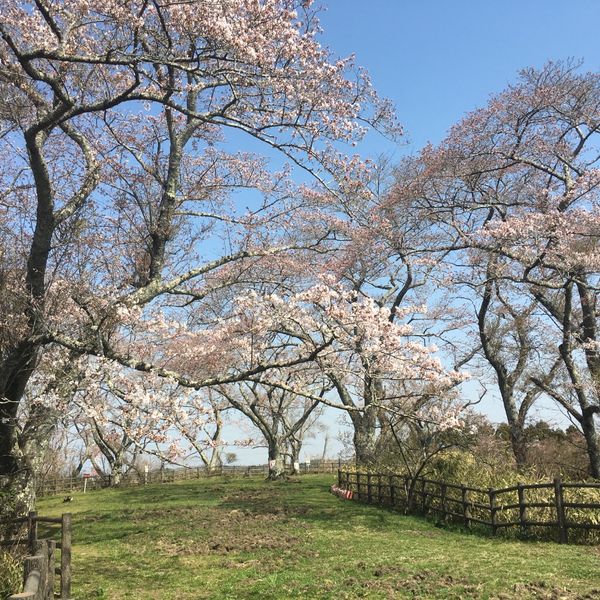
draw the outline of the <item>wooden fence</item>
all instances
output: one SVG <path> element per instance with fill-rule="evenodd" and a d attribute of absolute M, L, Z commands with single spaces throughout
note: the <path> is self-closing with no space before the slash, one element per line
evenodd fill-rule
<path fill-rule="evenodd" d="M 1 541 L 0 545 L 13 547 L 21 544 L 25 544 L 30 555 L 24 559 L 24 580 L 23 589 L 21 593 L 11 595 L 8 600 L 26 599 L 33 600 L 50 600 L 54 598 L 54 582 L 56 573 L 60 574 L 60 599 L 70 599 L 71 593 L 71 559 L 72 525 L 71 516 L 68 512 L 60 517 L 41 517 L 33 510 L 28 516 L 1 522 L 4 524 L 26 524 L 27 537 Z M 45 539 L 38 539 L 38 523 L 60 524 L 61 538 L 59 543 L 53 540 Z M 58 547 L 60 551 L 60 568 L 55 567 L 55 552 Z"/>
<path fill-rule="evenodd" d="M 494 535 L 502 530 L 515 529 L 524 535 L 535 534 L 545 537 L 553 534 L 559 543 L 568 543 L 571 529 L 583 532 L 589 537 L 589 533 L 600 529 L 600 483 L 565 483 L 558 479 L 548 483 L 532 484 L 522 484 L 496 489 L 487 489 L 395 474 L 379 474 L 344 471 L 340 469 L 338 473 L 338 489 L 349 491 L 352 498 L 360 501 L 394 508 L 398 507 L 411 514 L 416 513 L 435 516 L 441 521 L 460 523 L 469 529 L 474 524 L 489 528 Z"/>
<path fill-rule="evenodd" d="M 171 469 L 167 468 L 153 470 L 146 473 L 131 472 L 121 478 L 120 487 L 133 487 L 146 484 L 163 483 L 217 476 L 235 476 L 239 477 L 268 476 L 268 464 L 250 466 L 236 465 L 225 465 L 216 469 L 210 470 L 204 467 L 184 467 Z M 63 494 L 68 495 L 74 492 L 83 491 L 92 491 L 111 486 L 111 476 L 95 476 L 86 478 L 82 477 L 48 478 L 38 481 L 36 488 L 38 496 Z M 335 474 L 346 462 L 341 460 L 325 461 L 318 461 L 307 463 L 300 463 L 300 474 L 330 473 Z M 289 464 L 286 468 L 286 473 L 292 472 Z"/>

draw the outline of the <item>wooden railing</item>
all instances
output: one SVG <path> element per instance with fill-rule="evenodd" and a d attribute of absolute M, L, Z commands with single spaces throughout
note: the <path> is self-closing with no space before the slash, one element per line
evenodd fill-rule
<path fill-rule="evenodd" d="M 147 484 L 163 483 L 217 476 L 237 476 L 241 477 L 256 476 L 268 476 L 268 464 L 247 466 L 239 465 L 226 465 L 210 470 L 204 467 L 188 467 L 156 469 L 145 473 L 130 473 L 122 477 L 119 484 L 122 487 L 130 487 Z M 47 478 L 38 482 L 37 486 L 37 496 L 41 496 L 62 494 L 68 495 L 78 491 L 94 491 L 110 486 L 112 482 L 110 476 L 95 476 L 87 478 L 79 477 L 55 478 Z M 319 473 L 330 473 L 334 474 L 346 463 L 340 460 L 331 461 L 314 461 L 309 464 L 300 462 L 300 474 Z M 289 464 L 286 468 L 287 473 L 292 472 Z"/>
<path fill-rule="evenodd" d="M 0 544 L 4 546 L 16 546 L 25 544 L 30 555 L 24 559 L 24 587 L 22 592 L 11 596 L 8 600 L 26 599 L 35 600 L 49 600 L 54 598 L 54 581 L 56 572 L 60 573 L 60 598 L 64 600 L 69 599 L 71 595 L 71 560 L 72 526 L 71 516 L 68 512 L 59 517 L 41 517 L 34 510 L 25 517 L 2 521 L 2 525 L 13 525 L 26 524 L 27 537 L 4 540 Z M 38 539 L 38 523 L 60 524 L 61 538 L 59 543 L 53 540 L 45 539 Z M 60 548 L 60 569 L 55 569 L 55 554 L 56 548 Z"/>
<path fill-rule="evenodd" d="M 468 528 L 475 524 L 489 528 L 494 535 L 501 530 L 516 529 L 525 535 L 535 532 L 555 533 L 558 543 L 569 542 L 569 529 L 589 532 L 600 530 L 600 483 L 565 483 L 558 479 L 548 483 L 528 484 L 520 483 L 510 487 L 486 489 L 459 484 L 394 474 L 380 474 L 344 471 L 340 469 L 338 473 L 338 485 L 334 491 L 340 495 L 371 504 L 402 508 L 405 512 L 436 516 L 440 521 L 450 521 L 462 524 Z M 580 501 L 587 491 L 592 493 L 592 501 Z M 579 512 L 575 518 L 575 510 Z"/>

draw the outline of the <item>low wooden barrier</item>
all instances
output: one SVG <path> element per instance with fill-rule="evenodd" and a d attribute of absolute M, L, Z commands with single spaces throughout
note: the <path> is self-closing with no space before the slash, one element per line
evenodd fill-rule
<path fill-rule="evenodd" d="M 56 543 L 52 540 L 39 540 L 36 544 L 36 549 L 34 555 L 24 558 L 24 580 L 23 591 L 9 596 L 8 600 L 26 599 L 33 600 L 52 600 L 54 596 L 55 557 Z"/>
<path fill-rule="evenodd" d="M 347 490 L 354 500 L 393 508 L 400 507 L 410 514 L 434 515 L 441 521 L 450 521 L 461 524 L 468 528 L 475 524 L 489 528 L 494 535 L 500 531 L 515 528 L 525 535 L 534 531 L 555 532 L 556 539 L 560 544 L 569 542 L 570 529 L 588 532 L 600 530 L 600 493 L 597 501 L 578 501 L 572 494 L 594 490 L 600 492 L 600 483 L 566 483 L 558 479 L 548 483 L 528 484 L 520 483 L 510 487 L 485 489 L 465 485 L 395 474 L 384 474 L 344 471 L 340 469 L 338 473 L 338 484 L 333 492 L 342 497 L 341 491 Z M 572 516 L 574 511 L 581 511 L 576 521 Z M 537 493 L 539 497 L 530 500 L 531 491 Z"/>
<path fill-rule="evenodd" d="M 164 483 L 218 476 L 248 477 L 268 475 L 268 464 L 247 466 L 241 465 L 227 465 L 211 470 L 204 467 L 189 467 L 156 469 L 147 473 L 131 473 L 122 477 L 119 484 L 120 487 L 133 487 L 147 484 Z M 96 476 L 92 477 L 73 477 L 45 479 L 37 483 L 36 490 L 38 497 L 61 494 L 68 495 L 74 492 L 84 491 L 91 492 L 111 486 L 112 482 L 110 477 Z M 310 463 L 300 463 L 300 475 L 307 474 L 322 474 L 329 473 L 334 474 L 346 463 L 340 460 L 333 461 L 314 461 Z M 286 468 L 287 474 L 292 473 L 289 464 Z"/>
<path fill-rule="evenodd" d="M 23 599 L 38 600 L 51 600 L 54 596 L 54 589 L 55 575 L 58 571 L 60 578 L 60 598 L 66 600 L 71 597 L 71 561 L 72 527 L 71 514 L 66 513 L 59 517 L 41 517 L 33 510 L 27 516 L 2 522 L 2 524 L 27 524 L 27 538 L 4 540 L 0 544 L 4 546 L 14 546 L 26 543 L 29 554 L 24 560 L 24 583 L 23 592 L 9 596 L 9 600 Z M 53 540 L 43 539 L 38 539 L 38 523 L 60 524 L 61 538 L 59 543 Z M 60 569 L 55 567 L 56 548 L 60 549 Z"/>

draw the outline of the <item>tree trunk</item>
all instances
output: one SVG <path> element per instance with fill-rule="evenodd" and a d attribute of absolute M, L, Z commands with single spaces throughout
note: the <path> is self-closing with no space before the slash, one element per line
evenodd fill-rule
<path fill-rule="evenodd" d="M 12 445 L 7 447 L 14 466 L 10 473 L 0 473 L 0 520 L 22 516 L 34 508 L 36 495 L 36 474 L 40 473 L 56 423 L 56 415 L 52 409 L 37 405 L 32 408 L 23 429 L 18 436 L 12 436 Z"/>
<path fill-rule="evenodd" d="M 118 487 L 122 482 L 124 467 L 123 461 L 117 458 L 111 465 L 111 476 L 110 481 L 111 483 L 111 487 Z"/>
<path fill-rule="evenodd" d="M 0 477 L 0 537 L 5 536 L 11 539 L 21 526 L 17 524 L 2 524 L 1 522 L 6 519 L 12 519 L 26 515 L 35 505 L 35 481 L 31 468 L 25 467 L 10 475 Z"/>
<path fill-rule="evenodd" d="M 33 510 L 35 503 L 35 480 L 31 468 L 23 461 L 22 466 L 11 473 L 0 477 L 0 521 L 26 515 L 31 510 Z M 10 533 L 11 527 L 0 527 L 0 533 Z"/>
<path fill-rule="evenodd" d="M 268 460 L 269 458 L 268 467 L 269 465 L 268 479 L 273 480 L 279 479 L 285 476 L 285 472 L 283 458 L 283 452 L 281 446 L 281 441 L 278 439 L 273 439 L 268 441 Z"/>
<path fill-rule="evenodd" d="M 524 427 L 522 422 L 513 420 L 512 422 L 509 421 L 511 445 L 517 468 L 520 471 L 524 469 L 527 465 L 527 445 L 524 433 Z"/>
<path fill-rule="evenodd" d="M 590 463 L 589 467 L 590 475 L 596 479 L 600 479 L 600 441 L 596 429 L 594 420 L 595 410 L 594 408 L 587 408 L 583 410 L 583 417 L 581 421 L 581 425 L 586 442 L 586 447 Z"/>
<path fill-rule="evenodd" d="M 220 450 L 213 448 L 211 454 L 210 459 L 207 465 L 208 472 L 212 474 L 218 472 L 222 470 L 222 464 L 223 466 Z"/>
<path fill-rule="evenodd" d="M 22 468 L 21 461 L 21 453 L 18 440 L 19 435 L 18 414 L 20 404 L 23 398 L 26 386 L 32 373 L 37 357 L 37 349 L 26 341 L 22 341 L 9 355 L 5 360 L 0 371 L 0 418 L 0 477 L 6 477 L 10 478 Z"/>
<path fill-rule="evenodd" d="M 363 466 L 368 467 L 373 465 L 376 461 L 376 454 L 377 438 L 375 417 L 371 411 L 365 411 L 364 415 L 355 415 L 352 419 L 354 427 L 353 441 L 355 452 L 355 459 L 357 466 Z"/>
<path fill-rule="evenodd" d="M 527 446 L 524 434 L 524 420 L 526 416 L 526 411 L 519 411 L 516 404 L 513 392 L 515 386 L 507 380 L 509 379 L 503 366 L 496 370 L 497 374 L 498 383 L 507 421 L 509 427 L 511 447 L 516 464 L 517 470 L 522 471 L 527 465 Z"/>
<path fill-rule="evenodd" d="M 8 512 L 24 513 L 33 505 L 35 494 L 32 466 L 36 461 L 28 463 L 28 458 L 22 447 L 17 419 L 19 407 L 23 399 L 27 385 L 38 362 L 40 345 L 32 339 L 40 330 L 46 291 L 46 272 L 55 226 L 52 187 L 42 150 L 46 134 L 33 125 L 24 134 L 30 165 L 36 188 L 37 202 L 35 225 L 28 255 L 25 283 L 28 300 L 24 310 L 28 323 L 28 332 L 7 354 L 0 368 L 0 464 L 0 477 L 3 496 L 1 503 Z"/>
<path fill-rule="evenodd" d="M 292 475 L 300 475 L 300 463 L 299 459 L 301 448 L 301 442 L 290 442 L 290 448 L 291 470 Z"/>

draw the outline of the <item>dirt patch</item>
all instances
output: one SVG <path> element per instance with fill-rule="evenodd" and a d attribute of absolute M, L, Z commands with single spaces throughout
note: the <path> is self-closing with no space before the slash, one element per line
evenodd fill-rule
<path fill-rule="evenodd" d="M 251 551 L 259 549 L 284 549 L 296 545 L 300 539 L 296 536 L 291 535 L 285 526 L 286 520 L 284 511 L 265 512 L 257 514 L 250 511 L 235 509 L 224 515 L 221 511 L 213 521 L 211 529 L 217 534 L 217 538 L 208 543 L 209 552 L 222 554 L 230 552 Z"/>
<path fill-rule="evenodd" d="M 595 589 L 585 593 L 577 593 L 564 588 L 552 586 L 544 581 L 539 582 L 520 583 L 513 585 L 511 590 L 500 594 L 494 597 L 494 600 L 511 600 L 523 598 L 529 598 L 539 600 L 597 600 L 600 596 L 600 590 Z"/>
<path fill-rule="evenodd" d="M 394 592 L 410 593 L 415 598 L 422 598 L 438 596 L 440 590 L 444 589 L 444 597 L 453 600 L 462 600 L 466 598 L 476 599 L 480 597 L 482 587 L 471 583 L 466 579 L 424 571 L 420 573 L 415 574 L 408 578 L 394 579 L 391 581 Z"/>
<path fill-rule="evenodd" d="M 290 534 L 285 511 L 269 512 L 257 514 L 247 510 L 237 509 L 226 511 L 215 509 L 196 509 L 190 514 L 185 510 L 180 513 L 177 528 L 167 535 L 162 535 L 155 543 L 156 549 L 163 554 L 181 556 L 211 554 L 223 555 L 239 552 L 250 552 L 263 549 L 280 551 L 293 547 L 299 543 L 301 538 L 297 535 Z M 182 527 L 180 523 L 187 523 Z"/>
<path fill-rule="evenodd" d="M 186 521 L 193 519 L 199 518 L 206 510 L 194 507 L 166 507 L 162 509 L 146 509 L 129 512 L 124 511 L 128 522 L 141 523 L 148 521 L 160 521 L 174 519 L 180 522 Z"/>
<path fill-rule="evenodd" d="M 245 490 L 230 494 L 224 495 L 220 505 L 223 509 L 230 510 L 232 513 L 239 512 L 245 515 L 252 515 L 258 518 L 265 515 L 274 515 L 280 517 L 287 517 L 292 518 L 307 515 L 310 511 L 312 507 L 305 505 L 298 505 L 290 506 L 283 501 L 281 495 L 278 490 L 271 487 L 266 488 Z"/>
<path fill-rule="evenodd" d="M 421 599 L 439 597 L 442 590 L 444 598 L 451 600 L 478 599 L 481 595 L 481 586 L 475 585 L 462 578 L 457 578 L 450 575 L 442 575 L 429 571 L 424 571 L 407 577 L 403 567 L 392 565 L 384 565 L 368 568 L 365 563 L 360 562 L 355 566 L 363 572 L 359 575 L 347 578 L 344 582 L 344 587 L 356 589 L 358 596 L 365 591 L 369 594 L 376 592 L 378 597 L 392 599 L 403 597 Z"/>

